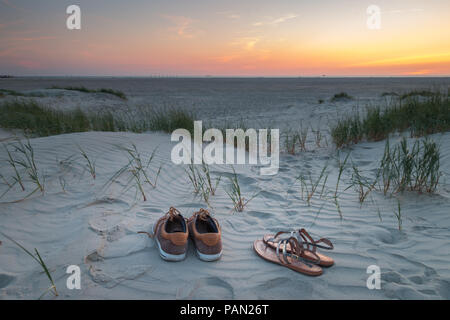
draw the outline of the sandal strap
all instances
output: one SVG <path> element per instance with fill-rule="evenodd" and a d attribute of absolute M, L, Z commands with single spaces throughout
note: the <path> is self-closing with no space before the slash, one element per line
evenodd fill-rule
<path fill-rule="evenodd" d="M 287 257 L 287 253 L 286 246 L 287 241 L 286 239 L 282 239 L 284 240 L 278 242 L 277 245 L 276 250 L 276 254 L 278 258 L 282 264 L 290 264 L 290 263 Z M 283 252 L 283 259 L 281 258 L 280 253 L 280 246 L 283 245 L 282 254 Z"/>
<path fill-rule="evenodd" d="M 276 249 L 276 253 L 278 258 L 282 264 L 290 264 L 288 257 L 301 261 L 307 265 L 311 266 L 310 262 L 316 263 L 316 264 L 320 263 L 320 257 L 316 253 L 306 249 L 299 243 L 296 237 L 292 236 L 288 238 L 275 240 L 274 242 L 277 243 Z M 305 252 L 310 252 L 315 259 L 313 260 L 308 260 L 304 258 Z M 291 252 L 287 252 L 287 245 L 289 244 L 291 248 Z M 282 252 L 283 256 L 280 255 L 280 249 Z M 282 249 L 279 248 L 283 245 Z M 270 241 L 271 239 L 267 240 Z"/>
<path fill-rule="evenodd" d="M 318 248 L 324 249 L 327 250 L 332 250 L 335 248 L 330 240 L 326 238 L 322 238 L 316 241 L 312 238 L 308 232 L 303 228 L 298 230 L 298 233 L 305 242 L 309 249 L 309 245 L 314 247 L 314 251 Z M 323 243 L 326 245 L 321 245 L 318 243 Z M 310 242 L 307 241 L 309 240 Z"/>
<path fill-rule="evenodd" d="M 316 241 L 312 238 L 310 234 L 303 228 L 296 231 L 280 231 L 276 233 L 274 237 L 262 241 L 268 242 L 272 242 L 276 244 L 278 248 L 285 243 L 291 243 L 292 253 L 298 256 L 303 255 L 304 251 L 308 251 L 315 258 L 314 263 L 320 263 L 320 258 L 316 252 L 317 248 L 328 250 L 334 249 L 332 242 L 326 238 L 322 238 Z M 279 237 L 283 234 L 290 234 L 290 238 L 285 238 Z M 293 245 L 293 242 L 291 239 L 292 238 L 296 240 Z M 297 251 L 293 250 L 295 246 Z M 285 240 L 291 240 L 286 242 Z M 318 244 L 322 243 L 326 245 Z"/>
<path fill-rule="evenodd" d="M 306 246 L 304 245 L 308 243 L 305 241 L 297 235 L 296 236 L 295 231 L 278 231 L 280 232 L 276 233 L 274 237 L 267 240 L 267 242 L 270 242 L 277 243 L 280 241 L 285 240 L 283 239 L 295 238 L 297 246 L 303 250 L 307 250 L 311 251 L 308 246 Z M 283 234 L 289 234 L 289 236 L 290 237 L 286 238 L 279 237 Z"/>

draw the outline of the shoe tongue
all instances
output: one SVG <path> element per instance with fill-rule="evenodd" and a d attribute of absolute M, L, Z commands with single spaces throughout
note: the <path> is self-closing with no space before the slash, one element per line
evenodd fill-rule
<path fill-rule="evenodd" d="M 185 226 L 184 219 L 181 215 L 177 214 L 178 215 L 174 215 L 169 218 L 170 224 L 170 233 L 177 232 L 185 232 Z"/>
<path fill-rule="evenodd" d="M 207 221 L 210 219 L 210 215 L 208 211 L 204 209 L 199 209 L 201 210 L 197 212 L 197 215 L 200 220 Z"/>
<path fill-rule="evenodd" d="M 208 231 L 202 233 L 218 233 L 218 230 L 216 225 L 214 221 L 210 215 L 206 215 L 203 217 L 202 218 L 199 214 L 197 221 L 197 223 L 203 224 L 204 227 L 205 225 Z"/>

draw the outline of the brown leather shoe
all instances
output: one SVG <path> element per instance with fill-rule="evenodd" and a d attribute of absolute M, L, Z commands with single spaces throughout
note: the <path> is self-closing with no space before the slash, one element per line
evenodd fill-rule
<path fill-rule="evenodd" d="M 172 207 L 171 207 L 164 217 L 159 219 L 155 225 L 153 230 L 154 238 L 157 244 L 161 258 L 168 261 L 181 261 L 185 259 L 187 250 L 188 229 L 184 218 L 178 210 Z"/>
<path fill-rule="evenodd" d="M 189 234 L 193 241 L 196 247 L 196 251 L 199 258 L 204 261 L 214 261 L 220 259 L 222 253 L 221 230 L 217 220 L 211 217 L 208 211 L 204 209 L 200 209 L 199 211 L 194 213 L 192 217 L 188 219 L 188 224 Z"/>

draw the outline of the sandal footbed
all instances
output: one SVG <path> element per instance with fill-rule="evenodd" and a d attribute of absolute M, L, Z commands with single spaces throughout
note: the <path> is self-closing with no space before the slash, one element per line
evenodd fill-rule
<path fill-rule="evenodd" d="M 334 260 L 330 257 L 316 251 L 317 252 L 315 252 L 320 259 L 319 265 L 325 267 L 329 267 L 333 265 L 334 264 Z M 265 235 L 263 239 L 268 245 L 274 249 L 276 249 L 276 245 L 274 242 L 268 241 L 269 239 L 274 238 L 274 235 Z M 312 253 L 308 251 L 304 251 L 301 257 L 312 261 L 316 260 L 316 258 Z M 287 247 L 287 252 L 291 252 L 290 244 L 288 242 Z M 280 250 L 282 250 L 284 245 L 282 245 L 284 244 L 280 245 Z"/>
<path fill-rule="evenodd" d="M 269 246 L 262 240 L 254 240 L 253 247 L 256 253 L 262 258 L 266 260 L 289 268 L 295 271 L 311 276 L 320 276 L 323 272 L 322 268 L 317 265 L 313 265 L 309 266 L 306 264 L 294 258 L 288 256 L 287 258 L 290 263 L 289 264 L 281 262 L 276 253 L 276 250 Z M 282 252 L 280 253 L 281 260 L 283 258 Z"/>

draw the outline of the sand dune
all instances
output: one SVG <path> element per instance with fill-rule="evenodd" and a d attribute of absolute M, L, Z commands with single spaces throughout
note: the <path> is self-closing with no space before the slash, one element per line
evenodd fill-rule
<path fill-rule="evenodd" d="M 339 198 L 344 217 L 341 221 L 333 202 L 314 198 L 309 208 L 300 198 L 299 186 L 294 184 L 293 172 L 309 167 L 317 172 L 317 160 L 306 155 L 283 157 L 282 170 L 277 176 L 265 181 L 248 167 L 236 167 L 245 195 L 264 190 L 248 206 L 244 212 L 231 214 L 232 204 L 222 187 L 212 201 L 215 216 L 221 223 L 223 231 L 224 254 L 220 261 L 212 263 L 200 262 L 191 248 L 187 259 L 180 263 L 167 263 L 160 259 L 151 239 L 135 232 L 142 230 L 149 231 L 153 223 L 171 206 L 177 207 L 187 217 L 204 204 L 199 198 L 195 198 L 182 167 L 167 162 L 170 152 L 169 136 L 164 134 L 133 134 L 92 132 L 33 139 L 39 169 L 44 167 L 48 187 L 44 195 L 37 194 L 17 203 L 7 203 L 18 199 L 23 193 L 16 191 L 4 197 L 1 204 L 1 230 L 30 248 L 38 248 L 53 271 L 63 298 L 200 298 L 301 299 L 324 298 L 395 298 L 404 299 L 449 298 L 450 287 L 448 265 L 449 261 L 448 248 L 450 244 L 448 211 L 450 204 L 447 196 L 402 195 L 405 215 L 403 231 L 398 231 L 393 211 L 395 202 L 374 193 L 375 201 L 383 216 L 380 222 L 374 203 L 360 206 L 355 193 L 350 189 Z M 252 241 L 267 233 L 304 226 L 315 235 L 327 236 L 337 247 L 332 254 L 337 265 L 326 270 L 320 278 L 310 278 L 262 260 L 251 251 Z M 149 201 L 136 200 L 133 189 L 123 195 L 117 183 L 102 193 L 102 185 L 128 160 L 115 144 L 127 144 L 131 141 L 147 156 L 159 145 L 153 169 L 165 164 L 156 189 L 148 189 Z M 36 298 L 47 285 L 45 276 L 24 252 L 6 240 L 0 248 L 1 294 L 2 298 Z M 55 179 L 58 174 L 56 160 L 72 155 L 76 144 L 81 145 L 97 162 L 98 173 L 95 182 L 83 168 L 84 164 L 80 156 L 72 163 L 65 194 Z M 65 268 L 72 263 L 82 268 L 82 289 L 71 291 L 65 288 Z M 382 268 L 382 290 L 367 290 L 366 285 L 366 267 L 373 263 Z M 383 149 L 382 143 L 354 147 L 359 163 L 367 162 Z M 450 150 L 450 134 L 441 137 L 443 150 Z M 230 167 L 214 167 L 214 172 L 230 172 Z"/>
<path fill-rule="evenodd" d="M 32 139 L 38 169 L 45 177 L 45 195 L 38 192 L 23 200 L 25 194 L 17 188 L 0 199 L 0 230 L 30 249 L 37 248 L 52 272 L 62 299 L 405 299 L 450 299 L 450 214 L 450 188 L 447 181 L 450 168 L 450 133 L 431 136 L 441 144 L 441 165 L 444 175 L 437 195 L 406 193 L 399 196 L 404 217 L 401 232 L 394 214 L 398 201 L 375 191 L 362 207 L 353 188 L 347 190 L 350 172 L 345 173 L 339 189 L 339 202 L 343 216 L 341 220 L 335 204 L 329 197 L 316 195 L 308 205 L 301 196 L 301 186 L 295 178 L 302 172 L 310 172 L 316 178 L 327 162 L 329 174 L 325 190 L 334 190 L 337 177 L 336 153 L 331 146 L 294 155 L 281 154 L 279 174 L 272 176 L 260 176 L 257 168 L 250 166 L 235 166 L 244 196 L 260 193 L 242 212 L 232 213 L 233 205 L 225 191 L 230 182 L 223 178 L 216 195 L 211 198 L 212 212 L 221 224 L 223 236 L 223 258 L 213 263 L 202 262 L 195 255 L 192 242 L 185 262 L 169 263 L 162 260 L 151 239 L 137 231 L 150 231 L 153 224 L 171 206 L 178 208 L 186 218 L 206 204 L 194 194 L 183 167 L 170 163 L 170 135 L 161 133 L 133 134 L 129 133 L 87 132 Z M 252 243 L 264 234 L 301 227 L 307 228 L 315 237 L 327 237 L 335 244 L 335 250 L 328 254 L 335 259 L 335 266 L 326 269 L 321 277 L 311 278 L 263 260 L 252 251 Z M 48 286 L 48 280 L 38 265 L 20 249 L 8 240 L 0 238 L 0 299 L 36 299 Z M 116 146 L 130 146 L 133 142 L 145 158 L 158 148 L 150 167 L 151 173 L 163 166 L 156 188 L 145 187 L 148 200 L 144 202 L 134 188 L 124 192 L 125 179 L 104 187 L 117 170 L 127 163 L 127 155 Z M 362 143 L 351 148 L 353 161 L 366 173 L 375 170 L 385 146 L 382 142 Z M 382 290 L 369 290 L 366 286 L 368 265 L 378 265 L 382 272 Z M 79 265 L 82 271 L 81 290 L 67 290 L 67 265 Z M 96 180 L 89 175 L 85 161 L 78 152 L 77 145 L 81 146 L 91 158 L 96 160 Z M 233 171 L 229 165 L 211 166 L 213 174 L 229 175 Z M 7 177 L 11 169 L 2 161 L 1 173 Z M 0 147 L 0 160 L 6 157 L 5 150 Z M 65 184 L 65 192 L 61 186 L 61 176 Z M 25 189 L 33 190 L 28 182 Z M 0 194 L 6 190 L 2 184 Z"/>

